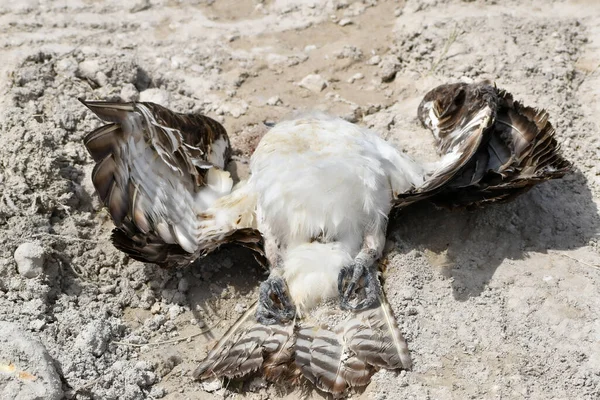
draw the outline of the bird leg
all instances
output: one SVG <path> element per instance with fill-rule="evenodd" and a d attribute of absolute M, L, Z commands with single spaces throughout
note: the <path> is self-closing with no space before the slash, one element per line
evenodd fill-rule
<path fill-rule="evenodd" d="M 261 283 L 259 291 L 259 302 L 256 314 L 256 318 L 259 323 L 266 325 L 270 325 L 278 323 L 286 323 L 292 320 L 295 315 L 295 307 L 290 299 L 286 284 L 282 277 L 272 272 L 268 279 Z"/>
<path fill-rule="evenodd" d="M 363 247 L 359 253 L 351 264 L 343 267 L 338 276 L 338 287 L 341 303 L 341 308 L 345 310 L 352 310 L 357 311 L 369 308 L 377 303 L 382 290 L 377 271 L 377 266 L 376 261 L 381 257 L 385 240 L 385 228 L 382 233 L 380 232 L 375 235 L 367 235 L 364 240 Z"/>

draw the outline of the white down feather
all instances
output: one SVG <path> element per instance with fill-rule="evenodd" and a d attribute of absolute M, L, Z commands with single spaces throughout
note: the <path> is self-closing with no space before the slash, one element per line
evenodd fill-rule
<path fill-rule="evenodd" d="M 314 302 L 337 294 L 337 276 L 341 267 L 350 263 L 360 250 L 367 228 L 372 232 L 384 229 L 394 194 L 404 192 L 423 183 L 423 168 L 370 131 L 340 119 L 321 114 L 311 114 L 278 124 L 263 137 L 252 157 L 250 185 L 258 196 L 259 230 L 271 232 L 280 242 L 283 252 L 283 273 L 294 301 L 308 306 Z"/>

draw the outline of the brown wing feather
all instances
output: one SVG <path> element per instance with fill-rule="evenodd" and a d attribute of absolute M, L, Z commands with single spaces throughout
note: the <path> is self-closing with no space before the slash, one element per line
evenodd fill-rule
<path fill-rule="evenodd" d="M 219 231 L 220 225 L 212 224 L 210 236 L 202 234 L 203 224 L 197 216 L 208 208 L 216 198 L 230 193 L 232 181 L 228 173 L 221 170 L 230 156 L 230 145 L 225 129 L 217 122 L 203 115 L 175 113 L 161 106 L 151 103 L 129 103 L 87 102 L 81 101 L 98 116 L 109 123 L 88 134 L 83 141 L 96 164 L 92 174 L 92 179 L 102 201 L 107 208 L 116 226 L 112 239 L 116 247 L 138 260 L 156 263 L 162 266 L 186 264 L 226 243 L 238 240 L 257 253 L 257 258 L 264 262 L 261 235 L 253 229 L 234 230 L 245 226 L 227 226 L 225 231 Z"/>
<path fill-rule="evenodd" d="M 434 134 L 438 152 L 444 156 L 439 167 L 430 173 L 423 185 L 398 196 L 396 203 L 396 207 L 403 207 L 414 202 L 431 197 L 442 190 L 455 179 L 461 180 L 460 175 L 467 167 L 481 146 L 489 140 L 490 128 L 495 118 L 498 99 L 495 88 L 486 81 L 476 85 L 468 85 L 463 83 L 439 86 L 431 91 L 425 96 L 418 109 L 418 117 L 425 126 L 431 129 Z"/>
<path fill-rule="evenodd" d="M 437 195 L 433 200 L 436 204 L 452 207 L 475 207 L 494 202 L 506 202 L 527 191 L 539 182 L 561 177 L 571 169 L 571 164 L 560 155 L 559 146 L 555 138 L 555 133 L 546 111 L 523 106 L 514 100 L 510 93 L 498 89 L 498 106 L 494 122 L 490 130 L 491 134 L 490 140 L 478 150 L 478 154 L 486 153 L 490 156 L 487 164 L 483 164 L 477 169 L 483 173 L 468 186 L 457 185 L 454 180 L 446 187 L 444 192 Z M 472 169 L 466 168 L 461 179 L 471 177 Z"/>
<path fill-rule="evenodd" d="M 428 177 L 423 185 L 399 196 L 397 206 L 403 206 L 422 199 L 429 198 L 438 205 L 449 207 L 473 207 L 499 201 L 507 201 L 526 191 L 539 182 L 560 177 L 570 170 L 571 165 L 560 156 L 554 130 L 545 111 L 522 106 L 507 92 L 499 89 L 487 82 L 471 84 L 459 83 L 439 86 L 428 92 L 419 106 L 418 115 L 422 123 L 431 130 L 435 138 L 438 152 L 443 155 L 441 166 Z M 458 152 L 459 156 L 452 159 L 452 152 Z"/>

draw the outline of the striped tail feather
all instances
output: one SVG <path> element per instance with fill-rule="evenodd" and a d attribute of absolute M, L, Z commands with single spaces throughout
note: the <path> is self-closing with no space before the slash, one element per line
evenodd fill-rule
<path fill-rule="evenodd" d="M 294 339 L 293 322 L 286 325 L 264 325 L 257 323 L 254 316 L 257 307 L 257 303 L 248 309 L 240 319 L 228 330 L 193 373 L 195 379 L 202 380 L 216 377 L 237 378 L 262 369 L 268 379 L 279 380 L 287 374 L 287 366 L 291 360 L 292 353 L 290 349 Z"/>
<path fill-rule="evenodd" d="M 394 317 L 390 305 L 382 298 L 378 307 L 360 313 L 346 324 L 344 336 L 350 350 L 354 352 L 359 359 L 376 368 L 395 369 L 411 369 L 412 364 L 407 345 Z"/>
<path fill-rule="evenodd" d="M 333 330 L 324 327 L 306 326 L 299 329 L 295 349 L 295 363 L 305 377 L 321 390 L 335 394 L 343 393 L 350 388 L 367 386 L 374 372 L 382 368 L 391 370 L 410 369 L 412 364 L 407 346 L 389 305 L 382 296 L 379 303 L 376 307 L 355 313 L 348 319 L 342 322 Z"/>
<path fill-rule="evenodd" d="M 298 332 L 295 348 L 295 364 L 299 369 L 304 377 L 321 390 L 330 393 L 338 394 L 346 391 L 348 387 L 367 385 L 374 371 L 362 360 L 350 353 L 347 343 L 343 341 L 340 334 L 324 328 L 308 326 L 301 328 Z"/>
<path fill-rule="evenodd" d="M 412 365 L 406 343 L 393 316 L 390 306 L 382 298 L 377 307 L 355 313 L 333 328 L 323 326 L 311 322 L 311 318 L 286 325 L 260 325 L 254 318 L 256 305 L 250 309 L 225 334 L 198 367 L 193 374 L 196 379 L 202 380 L 216 377 L 237 378 L 255 372 L 260 372 L 270 381 L 296 381 L 298 377 L 302 376 L 316 387 L 325 392 L 336 394 L 344 393 L 350 388 L 366 386 L 377 369 L 409 369 Z"/>

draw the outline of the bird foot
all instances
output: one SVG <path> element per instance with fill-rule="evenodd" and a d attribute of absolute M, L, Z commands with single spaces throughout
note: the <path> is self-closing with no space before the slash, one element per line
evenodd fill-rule
<path fill-rule="evenodd" d="M 292 320 L 295 316 L 295 308 L 291 300 L 287 291 L 287 287 L 285 282 L 280 276 L 270 276 L 267 280 L 261 283 L 259 291 L 259 302 L 256 314 L 256 318 L 259 323 L 266 325 L 270 325 L 280 323 L 286 323 Z"/>
<path fill-rule="evenodd" d="M 338 289 L 340 297 L 342 309 L 347 310 L 360 311 L 372 307 L 378 300 L 381 290 L 381 286 L 375 269 L 364 264 L 356 261 L 350 265 L 343 267 L 338 276 Z"/>

